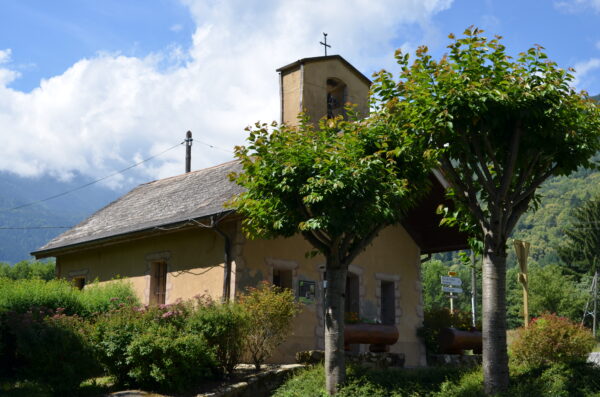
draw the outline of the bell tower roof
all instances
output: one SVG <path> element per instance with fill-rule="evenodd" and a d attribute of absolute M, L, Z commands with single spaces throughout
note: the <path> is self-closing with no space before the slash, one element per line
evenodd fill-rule
<path fill-rule="evenodd" d="M 277 69 L 276 71 L 280 73 L 285 72 L 289 70 L 297 68 L 301 65 L 309 63 L 318 62 L 335 59 L 340 61 L 342 63 L 358 77 L 370 86 L 373 82 L 340 55 L 330 55 L 328 56 L 323 56 L 303 58 L 284 66 Z"/>

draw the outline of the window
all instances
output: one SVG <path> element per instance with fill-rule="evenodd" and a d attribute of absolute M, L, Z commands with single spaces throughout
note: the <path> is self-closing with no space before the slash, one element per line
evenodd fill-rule
<path fill-rule="evenodd" d="M 358 275 L 348 272 L 346 281 L 345 300 L 345 313 L 354 313 L 358 316 L 360 315 L 359 286 L 359 279 Z"/>
<path fill-rule="evenodd" d="M 165 304 L 166 286 L 167 270 L 167 266 L 166 262 L 154 262 L 151 266 L 150 294 L 149 301 L 150 304 L 158 305 L 159 304 Z"/>
<path fill-rule="evenodd" d="M 283 289 L 293 289 L 293 277 L 292 270 L 276 269 L 276 267 L 273 271 L 273 285 L 274 285 Z"/>
<path fill-rule="evenodd" d="M 73 286 L 80 290 L 81 290 L 84 288 L 85 284 L 85 277 L 74 277 L 73 276 L 72 281 Z"/>
<path fill-rule="evenodd" d="M 381 320 L 382 324 L 395 325 L 395 283 L 392 281 L 381 281 Z"/>
<path fill-rule="evenodd" d="M 346 98 L 347 94 L 346 84 L 342 81 L 338 79 L 334 78 L 328 78 L 326 82 L 327 92 L 327 118 L 333 118 L 339 115 L 345 116 L 344 106 L 347 100 Z"/>

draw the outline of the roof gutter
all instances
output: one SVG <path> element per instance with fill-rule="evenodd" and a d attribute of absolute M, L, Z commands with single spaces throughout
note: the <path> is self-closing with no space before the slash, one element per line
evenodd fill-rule
<path fill-rule="evenodd" d="M 225 264 L 224 269 L 223 292 L 223 296 L 222 298 L 223 302 L 229 302 L 231 293 L 231 281 L 232 265 L 231 245 L 231 241 L 228 235 L 222 230 L 217 227 L 222 217 L 215 220 L 215 216 L 211 216 L 211 223 L 210 228 L 214 230 L 218 234 L 222 236 L 224 240 L 224 262 Z"/>

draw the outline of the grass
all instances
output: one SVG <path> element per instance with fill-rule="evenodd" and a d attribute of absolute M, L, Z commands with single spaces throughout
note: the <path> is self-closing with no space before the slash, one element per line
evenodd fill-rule
<path fill-rule="evenodd" d="M 483 378 L 481 368 L 470 369 L 460 369 L 452 367 L 440 367 L 436 368 L 371 370 L 349 367 L 347 384 L 339 390 L 337 397 L 484 397 L 483 389 Z M 509 391 L 503 397 L 539 397 L 543 396 L 560 397 L 600 397 L 600 368 L 584 363 L 573 363 L 534 368 L 511 368 L 511 382 Z M 316 366 L 302 372 L 289 380 L 276 391 L 273 397 L 325 397 L 323 366 Z"/>
<path fill-rule="evenodd" d="M 0 383 L 0 395 L 4 397 L 54 397 L 51 391 L 46 387 L 35 382 L 23 381 L 17 382 L 8 382 Z M 114 382 L 111 377 L 105 376 L 84 381 L 79 388 L 77 395 L 80 397 L 93 397 L 102 396 L 115 391 Z"/>

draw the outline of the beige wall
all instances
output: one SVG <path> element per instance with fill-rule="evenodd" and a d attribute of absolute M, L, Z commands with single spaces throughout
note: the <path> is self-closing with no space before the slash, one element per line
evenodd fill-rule
<path fill-rule="evenodd" d="M 370 246 L 351 265 L 350 270 L 359 276 L 360 288 L 360 314 L 361 318 L 380 319 L 379 288 L 381 280 L 391 281 L 395 282 L 396 312 L 396 322 L 400 335 L 398 342 L 392 347 L 391 352 L 403 352 L 406 356 L 406 366 L 414 366 L 425 365 L 424 347 L 416 335 L 417 328 L 421 325 L 423 316 L 420 276 L 420 252 L 418 247 L 401 226 L 394 226 L 383 230 Z M 317 281 L 317 299 L 314 305 L 305 305 L 296 322 L 294 334 L 280 349 L 274 361 L 293 361 L 295 352 L 305 350 L 323 348 L 322 285 L 324 262 L 322 255 L 307 260 L 304 254 L 310 250 L 310 245 L 300 236 L 284 239 L 246 241 L 236 259 L 237 271 L 236 291 L 241 292 L 246 286 L 254 286 L 262 280 L 271 281 L 273 268 L 294 269 L 294 288 L 297 294 L 298 280 L 308 280 Z"/>
<path fill-rule="evenodd" d="M 57 269 L 59 276 L 68 279 L 78 276 L 84 276 L 87 284 L 97 279 L 103 283 L 118 276 L 128 278 L 142 303 L 149 303 L 150 267 L 153 261 L 167 261 L 166 303 L 172 303 L 179 299 L 190 299 L 197 295 L 206 293 L 218 300 L 222 296 L 224 247 L 222 238 L 213 231 L 197 228 L 118 244 L 57 257 Z"/>
<path fill-rule="evenodd" d="M 336 78 L 343 81 L 347 87 L 347 94 L 346 101 L 358 105 L 359 114 L 363 117 L 367 115 L 369 111 L 368 99 L 369 95 L 369 85 L 337 59 L 331 59 L 305 63 L 296 69 L 289 70 L 282 74 L 283 114 L 283 121 L 287 124 L 295 126 L 298 122 L 297 115 L 304 109 L 315 124 L 327 114 L 327 91 L 326 82 L 328 78 Z"/>

